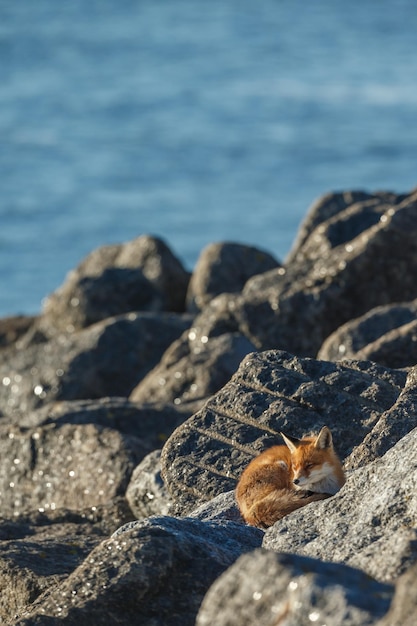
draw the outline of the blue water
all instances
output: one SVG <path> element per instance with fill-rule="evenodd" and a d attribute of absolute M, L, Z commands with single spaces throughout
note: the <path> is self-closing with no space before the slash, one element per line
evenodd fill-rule
<path fill-rule="evenodd" d="M 163 237 L 190 270 L 203 247 L 212 241 L 230 240 L 258 246 L 284 260 L 309 205 L 321 194 L 331 190 L 352 189 L 407 191 L 417 185 L 417 3 L 413 0 L 315 0 L 168 0 L 67 0 L 0 0 L 0 315 L 39 312 L 43 298 L 63 281 L 66 274 L 91 250 L 103 244 L 126 241 L 146 232 Z"/>

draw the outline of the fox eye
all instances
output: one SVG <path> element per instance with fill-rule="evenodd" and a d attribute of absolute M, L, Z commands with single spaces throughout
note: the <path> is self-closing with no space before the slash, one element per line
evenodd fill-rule
<path fill-rule="evenodd" d="M 314 464 L 313 463 L 309 463 L 305 465 L 306 470 L 307 469 L 310 469 L 314 467 Z"/>

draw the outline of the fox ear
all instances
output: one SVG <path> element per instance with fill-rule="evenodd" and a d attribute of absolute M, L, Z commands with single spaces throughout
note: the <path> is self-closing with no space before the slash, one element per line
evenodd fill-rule
<path fill-rule="evenodd" d="M 330 431 L 328 427 L 324 426 L 320 431 L 314 443 L 314 446 L 319 449 L 331 448 L 333 447 L 332 436 Z"/>
<path fill-rule="evenodd" d="M 285 443 L 289 449 L 291 453 L 295 452 L 300 443 L 300 439 L 293 437 L 287 436 L 282 432 L 280 433 Z"/>

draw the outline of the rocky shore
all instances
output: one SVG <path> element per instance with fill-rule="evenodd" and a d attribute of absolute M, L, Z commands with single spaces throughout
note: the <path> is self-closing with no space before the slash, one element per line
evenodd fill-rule
<path fill-rule="evenodd" d="M 388 192 L 367 193 L 354 191 L 324 195 L 308 211 L 285 263 L 260 249 L 234 243 L 215 243 L 203 250 L 191 275 L 164 242 L 150 235 L 92 251 L 46 301 L 39 316 L 0 319 L 0 625 L 67 625 L 226 626 L 341 626 L 410 626 L 415 623 L 417 582 L 417 191 L 401 195 Z M 279 442 L 280 429 L 297 437 L 317 430 L 328 425 L 347 472 L 347 483 L 333 498 L 307 505 L 264 531 L 243 524 L 236 506 L 233 490 L 243 468 L 261 449 Z"/>

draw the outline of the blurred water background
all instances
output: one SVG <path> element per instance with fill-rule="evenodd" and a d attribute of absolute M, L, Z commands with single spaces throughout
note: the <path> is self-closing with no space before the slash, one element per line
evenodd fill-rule
<path fill-rule="evenodd" d="M 407 191 L 417 185 L 417 3 L 413 0 L 350 0 L 259 0 L 88 0 L 0 0 L 0 315 L 39 312 L 43 298 L 63 282 L 66 274 L 90 251 L 103 244 L 126 241 L 145 233 L 161 236 L 190 270 L 203 247 L 211 242 L 227 240 L 255 245 L 283 260 L 290 249 L 300 223 L 314 199 L 328 191 L 350 189 Z"/>

